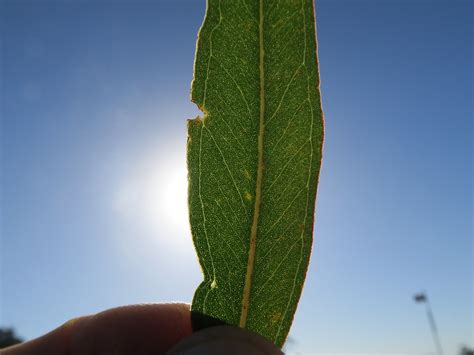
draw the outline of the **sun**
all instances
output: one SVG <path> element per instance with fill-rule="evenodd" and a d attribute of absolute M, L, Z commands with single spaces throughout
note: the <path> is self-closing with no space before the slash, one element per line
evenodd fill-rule
<path fill-rule="evenodd" d="M 187 202 L 187 175 L 185 158 L 176 154 L 166 158 L 159 163 L 155 177 L 154 197 L 152 202 L 151 212 L 168 228 L 181 233 L 189 233 L 188 209 Z"/>
<path fill-rule="evenodd" d="M 187 181 L 186 158 L 184 149 L 185 145 L 169 144 L 164 147 L 160 147 L 137 163 L 132 172 L 121 181 L 117 189 L 115 199 L 115 208 L 126 219 L 140 230 L 145 230 L 147 235 L 152 235 L 160 245 L 182 245 L 190 243 L 190 229 L 188 217 L 187 196 Z"/>

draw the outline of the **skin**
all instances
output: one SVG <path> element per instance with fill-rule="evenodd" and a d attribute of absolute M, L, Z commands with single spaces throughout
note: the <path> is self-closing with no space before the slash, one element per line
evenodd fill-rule
<path fill-rule="evenodd" d="M 175 303 L 173 304 L 154 304 L 125 306 L 104 311 L 94 315 L 82 317 L 70 320 L 58 328 L 47 334 L 38 338 L 0 351 L 1 355 L 41 355 L 45 354 L 52 355 L 67 355 L 86 354 L 95 355 L 110 354 L 119 355 L 164 354 L 182 339 L 192 334 L 189 305 L 185 304 Z"/>

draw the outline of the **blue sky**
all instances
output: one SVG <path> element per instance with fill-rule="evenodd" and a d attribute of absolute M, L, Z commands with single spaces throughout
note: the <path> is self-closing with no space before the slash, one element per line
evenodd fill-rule
<path fill-rule="evenodd" d="M 205 1 L 23 1 L 2 0 L 0 8 L 2 50 L 0 58 L 1 172 L 0 325 L 15 327 L 24 338 L 33 338 L 74 317 L 133 302 L 190 301 L 201 276 L 187 227 L 185 151 L 186 134 L 185 121 L 200 113 L 189 100 L 196 35 L 205 13 Z M 323 167 L 318 194 L 314 249 L 307 280 L 291 333 L 290 351 L 317 354 L 433 354 L 434 349 L 423 307 L 413 302 L 412 295 L 419 290 L 427 290 L 433 307 L 446 354 L 454 354 L 462 344 L 473 346 L 472 144 L 473 4 L 467 0 L 319 0 L 316 4 L 323 105 L 326 127 Z"/>

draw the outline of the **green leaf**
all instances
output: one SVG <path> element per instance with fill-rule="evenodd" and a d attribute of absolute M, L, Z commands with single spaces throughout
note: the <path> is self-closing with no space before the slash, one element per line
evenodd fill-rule
<path fill-rule="evenodd" d="M 286 339 L 302 289 L 311 251 L 315 201 L 321 158 L 323 127 L 316 46 L 313 0 L 208 0 L 206 16 L 198 37 L 194 80 L 192 84 L 192 99 L 206 115 L 188 122 L 188 154 L 190 219 L 193 239 L 205 278 L 196 291 L 192 305 L 194 328 L 200 328 L 215 320 L 246 328 L 261 334 L 281 347 Z"/>

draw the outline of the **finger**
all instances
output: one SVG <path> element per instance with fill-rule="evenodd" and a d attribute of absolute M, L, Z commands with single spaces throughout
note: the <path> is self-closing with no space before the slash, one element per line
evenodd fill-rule
<path fill-rule="evenodd" d="M 181 341 L 177 344 L 169 351 L 168 355 L 198 355 L 202 354 L 211 355 L 221 355 L 219 354 L 234 355 L 244 354 L 251 355 L 259 355 L 263 354 L 270 355 L 280 355 L 284 353 L 274 344 L 269 340 L 255 333 L 239 328 L 231 326 L 216 326 L 199 331 Z"/>
<path fill-rule="evenodd" d="M 179 341 L 192 333 L 189 306 L 185 304 L 149 304 L 147 305 L 135 305 L 111 309 L 92 316 L 82 317 L 68 322 L 59 328 L 44 336 L 26 343 L 18 345 L 3 351 L 1 355 L 27 355 L 31 354 L 40 355 L 44 354 L 55 355 L 98 354 L 96 355 L 109 354 L 125 355 L 134 354 L 138 355 L 145 354 L 164 354 Z"/>

